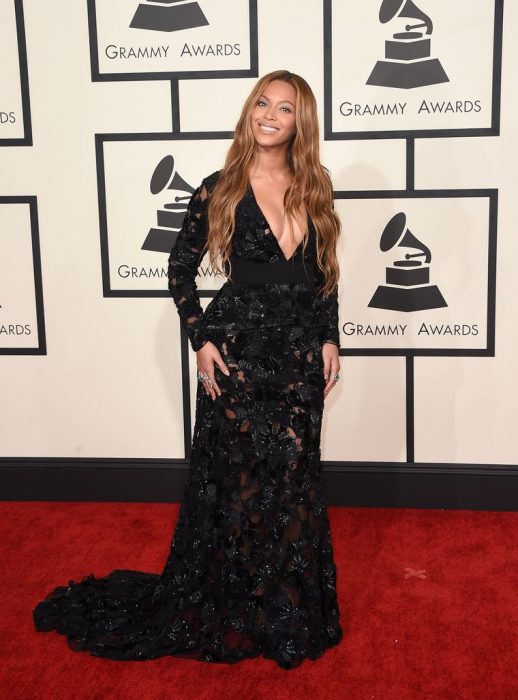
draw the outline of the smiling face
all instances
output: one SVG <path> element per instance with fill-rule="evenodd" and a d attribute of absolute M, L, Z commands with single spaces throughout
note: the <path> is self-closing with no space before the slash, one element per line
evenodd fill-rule
<path fill-rule="evenodd" d="M 255 140 L 260 146 L 277 146 L 289 143 L 296 131 L 295 111 L 296 107 L 296 90 L 291 84 L 280 80 L 273 80 L 267 86 L 259 97 L 251 115 L 252 127 Z"/>

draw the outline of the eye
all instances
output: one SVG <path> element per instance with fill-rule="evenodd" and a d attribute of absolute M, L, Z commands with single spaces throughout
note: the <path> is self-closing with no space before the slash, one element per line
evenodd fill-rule
<path fill-rule="evenodd" d="M 280 109 L 284 109 L 288 112 L 291 112 L 291 109 L 287 107 L 284 106 Z"/>
<path fill-rule="evenodd" d="M 258 100 L 257 105 L 262 106 L 260 105 L 264 105 L 267 103 L 263 100 Z"/>

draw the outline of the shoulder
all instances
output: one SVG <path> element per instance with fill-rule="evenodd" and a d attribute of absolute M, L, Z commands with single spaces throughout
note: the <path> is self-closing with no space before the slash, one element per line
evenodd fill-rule
<path fill-rule="evenodd" d="M 210 192 L 216 183 L 218 179 L 220 171 L 221 170 L 217 170 L 207 176 L 203 179 L 201 184 L 205 186 L 209 192 Z"/>

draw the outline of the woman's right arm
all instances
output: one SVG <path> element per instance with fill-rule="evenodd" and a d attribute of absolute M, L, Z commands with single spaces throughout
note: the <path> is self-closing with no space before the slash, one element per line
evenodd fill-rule
<path fill-rule="evenodd" d="M 168 288 L 177 308 L 181 322 L 187 333 L 192 349 L 197 352 L 208 340 L 204 337 L 203 326 L 203 311 L 197 290 L 196 279 L 199 265 L 203 256 L 208 232 L 207 220 L 208 190 L 203 180 L 201 185 L 195 190 L 189 202 L 182 226 L 168 259 Z"/>

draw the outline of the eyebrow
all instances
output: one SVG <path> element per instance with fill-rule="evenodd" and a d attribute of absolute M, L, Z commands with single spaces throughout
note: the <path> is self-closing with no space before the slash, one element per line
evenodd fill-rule
<path fill-rule="evenodd" d="M 292 102 L 288 100 L 284 100 L 279 102 L 284 103 L 290 104 L 293 108 L 294 106 Z M 258 97 L 265 97 L 268 101 L 269 99 L 266 95 L 262 94 Z"/>

